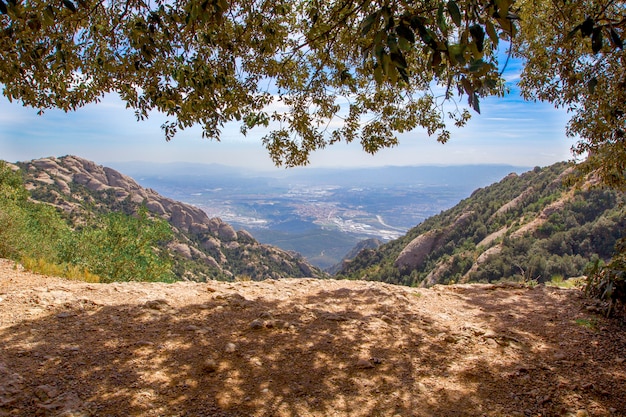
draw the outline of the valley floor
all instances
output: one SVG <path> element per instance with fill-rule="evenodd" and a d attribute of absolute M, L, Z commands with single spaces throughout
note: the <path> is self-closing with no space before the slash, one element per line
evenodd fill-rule
<path fill-rule="evenodd" d="M 534 288 L 509 285 L 470 285 L 416 289 L 370 282 L 302 279 L 257 282 L 152 284 L 148 283 L 91 284 L 29 274 L 5 260 L 0 261 L 0 416 L 368 416 L 626 416 L 626 333 L 624 323 L 597 316 L 579 291 L 538 286 Z"/>

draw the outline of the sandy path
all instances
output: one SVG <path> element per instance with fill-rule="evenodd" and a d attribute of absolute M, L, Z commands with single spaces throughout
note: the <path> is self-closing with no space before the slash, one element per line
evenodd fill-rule
<path fill-rule="evenodd" d="M 300 279 L 261 282 L 149 284 L 88 284 L 24 273 L 7 261 L 0 259 L 0 416 L 484 416 L 626 416 L 626 336 L 623 323 L 607 320 L 588 311 L 579 291 L 539 287 L 476 285 L 415 289 L 370 282 Z"/>

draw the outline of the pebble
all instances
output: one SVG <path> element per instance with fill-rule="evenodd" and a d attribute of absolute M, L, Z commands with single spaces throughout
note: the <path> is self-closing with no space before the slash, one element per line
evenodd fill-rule
<path fill-rule="evenodd" d="M 381 320 L 388 324 L 392 324 L 393 323 L 393 319 L 390 317 L 386 315 L 382 315 L 384 316 L 381 316 Z"/>
<path fill-rule="evenodd" d="M 155 310 L 162 310 L 168 307 L 169 305 L 167 301 L 163 299 L 157 299 L 155 300 L 150 300 L 148 301 L 143 305 L 147 308 Z"/>
<path fill-rule="evenodd" d="M 215 360 L 211 359 L 206 359 L 208 360 L 205 360 L 202 366 L 202 370 L 206 373 L 213 373 L 217 371 L 219 367 L 217 362 Z"/>
<path fill-rule="evenodd" d="M 40 385 L 35 388 L 34 393 L 37 398 L 44 402 L 59 395 L 58 389 L 56 387 L 48 385 Z"/>
<path fill-rule="evenodd" d="M 237 349 L 236 345 L 234 343 L 230 342 L 226 344 L 225 348 L 225 352 L 230 353 L 234 353 Z"/>
<path fill-rule="evenodd" d="M 371 361 L 364 359 L 359 359 L 356 364 L 356 367 L 360 369 L 370 369 L 375 367 L 374 363 L 371 362 Z"/>
<path fill-rule="evenodd" d="M 252 321 L 249 326 L 252 330 L 259 330 L 263 328 L 264 326 L 264 325 L 263 321 L 256 319 Z"/>

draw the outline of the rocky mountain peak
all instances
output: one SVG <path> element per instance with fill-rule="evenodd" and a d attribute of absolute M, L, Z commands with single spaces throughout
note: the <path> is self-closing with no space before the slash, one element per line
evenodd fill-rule
<path fill-rule="evenodd" d="M 134 212 L 143 205 L 152 215 L 166 220 L 177 231 L 178 239 L 169 245 L 170 250 L 187 260 L 200 262 L 220 275 L 234 277 L 242 273 L 256 279 L 323 275 L 320 271 L 308 264 L 302 257 L 268 245 L 261 245 L 246 231 L 237 231 L 229 224 L 216 217 L 210 219 L 206 213 L 197 207 L 162 196 L 154 190 L 140 186 L 134 179 L 115 170 L 76 156 L 65 156 L 58 158 L 52 157 L 39 159 L 19 164 L 25 173 L 27 188 L 32 192 L 35 199 L 54 205 L 68 214 L 85 215 L 94 207 L 103 212 L 124 210 Z"/>

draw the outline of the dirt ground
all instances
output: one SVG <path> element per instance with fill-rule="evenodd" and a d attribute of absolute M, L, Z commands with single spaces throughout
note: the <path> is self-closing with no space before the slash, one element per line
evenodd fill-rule
<path fill-rule="evenodd" d="M 0 416 L 359 416 L 626 416 L 626 327 L 622 321 L 602 318 L 578 290 L 497 285 L 464 285 L 426 289 L 407 288 L 371 282 L 301 279 L 262 282 L 157 284 L 151 283 L 90 284 L 26 273 L 8 261 L 0 259 Z"/>

